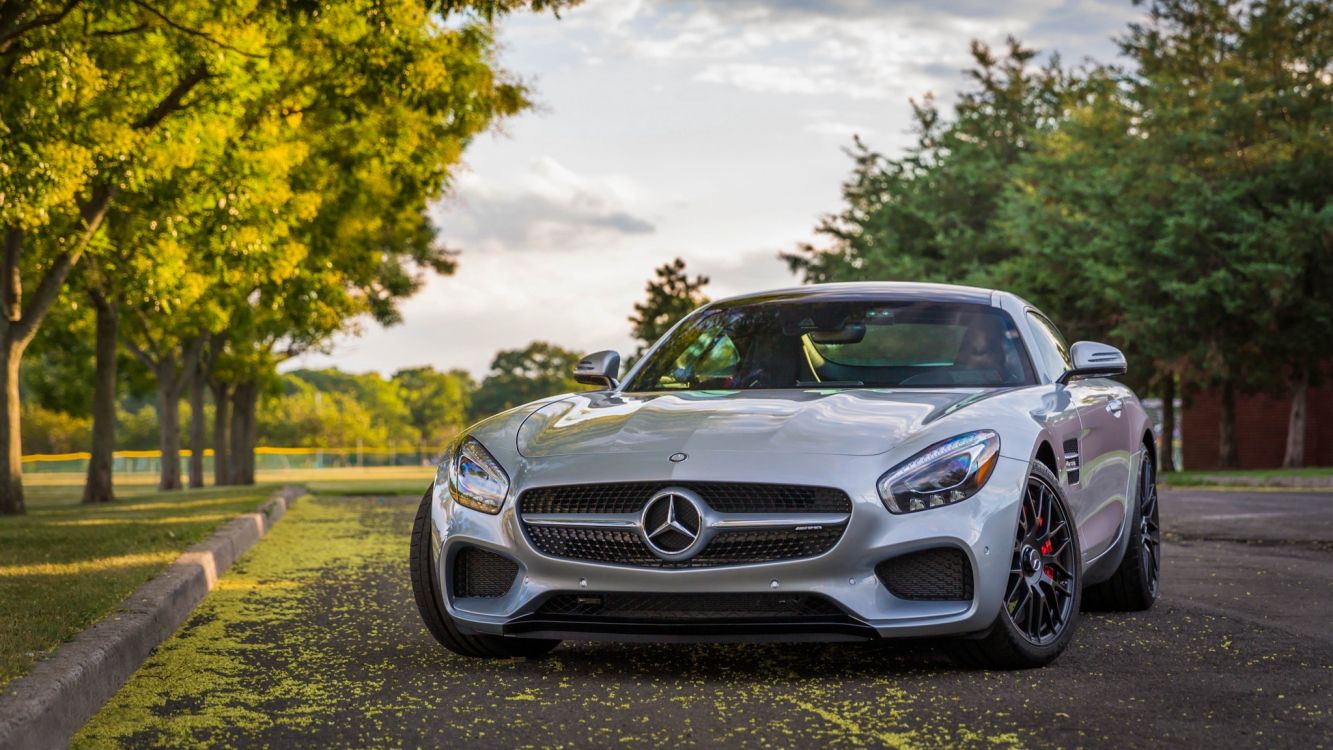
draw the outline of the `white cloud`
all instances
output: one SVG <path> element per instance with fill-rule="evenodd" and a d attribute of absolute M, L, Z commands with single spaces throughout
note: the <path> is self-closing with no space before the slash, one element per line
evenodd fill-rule
<path fill-rule="evenodd" d="M 532 160 L 526 172 L 515 183 L 500 183 L 473 173 L 465 173 L 458 181 L 453 198 L 436 207 L 436 220 L 446 244 L 468 250 L 539 250 L 595 241 L 597 237 L 616 234 L 631 235 L 649 234 L 656 230 L 653 223 L 635 213 L 629 202 L 642 192 L 629 179 L 618 176 L 591 176 L 578 173 L 552 158 L 543 156 Z"/>
<path fill-rule="evenodd" d="M 695 79 L 706 82 L 728 84 L 751 92 L 827 96 L 843 96 L 855 99 L 884 98 L 890 93 L 880 86 L 847 78 L 844 71 L 830 65 L 811 66 L 771 65 L 752 63 L 712 64 L 699 73 Z"/>
<path fill-rule="evenodd" d="M 821 120 L 805 124 L 804 131 L 818 135 L 829 136 L 841 141 L 850 141 L 855 135 L 863 138 L 875 135 L 876 129 L 862 125 L 830 120 Z"/>

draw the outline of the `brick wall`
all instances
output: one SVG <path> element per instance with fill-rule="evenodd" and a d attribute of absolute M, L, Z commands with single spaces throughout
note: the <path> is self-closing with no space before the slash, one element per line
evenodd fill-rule
<path fill-rule="evenodd" d="M 1290 399 L 1236 393 L 1236 437 L 1241 467 L 1249 469 L 1279 468 L 1284 455 L 1290 406 Z M 1218 468 L 1218 423 L 1221 393 L 1218 389 L 1193 393 L 1184 403 L 1181 431 L 1184 468 L 1190 470 Z M 1307 412 L 1305 462 L 1307 466 L 1333 466 L 1333 382 L 1326 378 L 1320 387 L 1311 386 L 1307 394 Z"/>

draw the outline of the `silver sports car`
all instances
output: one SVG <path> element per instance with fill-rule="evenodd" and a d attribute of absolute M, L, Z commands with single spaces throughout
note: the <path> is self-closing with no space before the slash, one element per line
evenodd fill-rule
<path fill-rule="evenodd" d="M 599 389 L 553 397 L 511 409 L 471 427 L 452 445 L 419 509 L 411 543 L 411 571 L 417 603 L 430 632 L 451 651 L 474 656 L 537 656 L 566 639 L 677 640 L 835 640 L 957 635 L 960 654 L 983 666 L 1013 668 L 1047 664 L 1069 644 L 1083 601 L 1107 609 L 1138 610 L 1152 606 L 1158 590 L 1160 540 L 1151 424 L 1135 394 L 1112 378 L 1127 368 L 1120 350 L 1083 341 L 1069 347 L 1049 318 L 1013 293 L 965 287 L 899 283 L 818 285 L 742 296 L 708 304 L 681 320 L 619 381 L 619 355 L 603 351 L 581 360 L 574 377 Z"/>

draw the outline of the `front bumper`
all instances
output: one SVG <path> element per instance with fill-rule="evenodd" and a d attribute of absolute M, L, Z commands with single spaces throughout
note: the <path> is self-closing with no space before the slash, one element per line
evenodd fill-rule
<path fill-rule="evenodd" d="M 439 582 L 448 582 L 447 566 L 457 551 L 470 546 L 500 554 L 519 564 L 515 583 L 503 596 L 452 598 L 449 584 L 440 593 L 449 613 L 463 630 L 485 634 L 574 639 L 658 640 L 833 640 L 966 634 L 985 630 L 998 614 L 1008 576 L 1020 504 L 1029 468 L 1025 462 L 1002 456 L 984 489 L 959 504 L 903 515 L 889 514 L 879 499 L 873 482 L 886 468 L 873 456 L 785 455 L 715 452 L 666 466 L 660 456 L 555 456 L 511 468 L 511 493 L 499 515 L 482 514 L 448 501 L 437 488 L 431 513 Z M 514 498 L 525 489 L 538 486 L 633 481 L 739 481 L 827 486 L 843 489 L 853 501 L 847 530 L 830 552 L 812 558 L 707 568 L 643 568 L 555 558 L 538 551 L 523 533 Z M 609 622 L 577 617 L 545 618 L 536 612 L 551 597 L 563 594 L 616 594 L 775 593 L 822 597 L 842 611 L 844 616 L 791 619 L 760 618 L 739 622 Z M 961 549 L 972 567 L 973 595 L 971 601 L 928 601 L 894 597 L 876 575 L 875 568 L 883 560 L 938 546 Z"/>

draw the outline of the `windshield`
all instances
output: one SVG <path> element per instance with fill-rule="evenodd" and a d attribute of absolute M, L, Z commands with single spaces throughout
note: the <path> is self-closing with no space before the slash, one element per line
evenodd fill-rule
<path fill-rule="evenodd" d="M 686 320 L 651 354 L 625 388 L 629 391 L 759 389 L 837 387 L 885 387 L 902 388 L 1019 386 L 1037 382 L 1011 317 L 999 309 L 980 304 L 919 302 L 780 300 L 710 307 Z"/>

